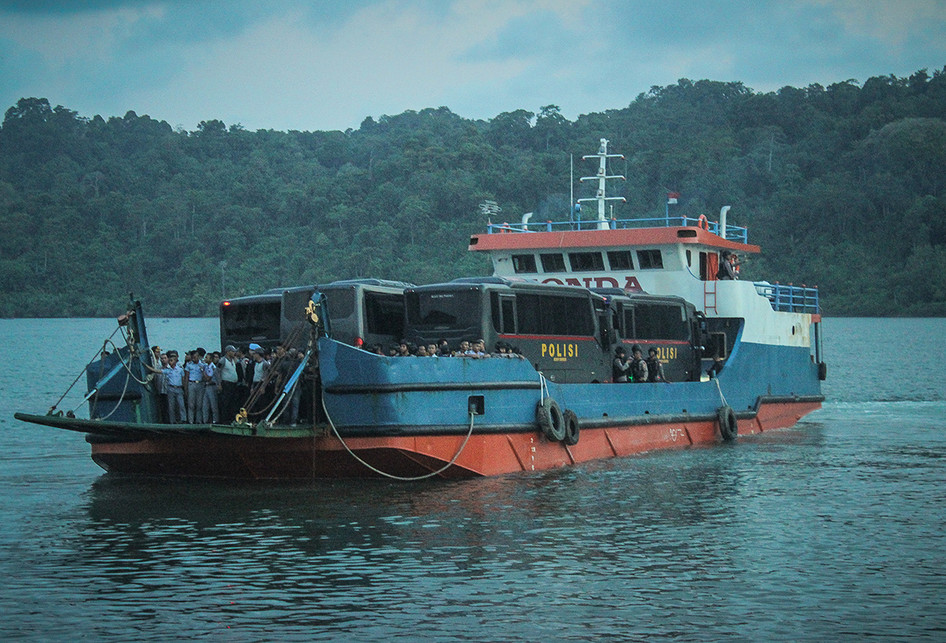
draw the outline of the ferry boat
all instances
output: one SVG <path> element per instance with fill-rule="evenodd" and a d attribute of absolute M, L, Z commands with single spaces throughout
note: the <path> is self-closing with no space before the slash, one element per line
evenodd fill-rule
<path fill-rule="evenodd" d="M 271 316 L 268 335 L 239 337 L 296 345 L 305 356 L 267 411 L 253 418 L 245 412 L 227 424 L 162 424 L 153 382 L 145 365 L 148 339 L 140 303 L 134 302 L 120 320 L 127 346 L 106 360 L 88 365 L 90 420 L 70 417 L 55 409 L 46 415 L 16 414 L 22 420 L 86 433 L 94 461 L 110 472 L 177 476 L 243 477 L 243 478 L 386 477 L 408 481 L 438 476 L 450 479 L 535 471 L 649 451 L 736 440 L 740 436 L 792 425 L 821 406 L 824 366 L 817 288 L 721 278 L 724 254 L 747 255 L 760 252 L 748 242 L 747 229 L 727 224 L 728 206 L 714 222 L 705 217 L 670 216 L 669 204 L 663 219 L 616 219 L 607 215 L 609 183 L 624 177 L 608 173 L 608 141 L 601 138 L 595 175 L 596 196 L 581 200 L 566 221 L 488 223 L 485 233 L 472 235 L 468 249 L 491 258 L 493 275 L 419 286 L 367 280 L 277 290 L 221 305 L 221 345 L 236 337 L 227 316 L 246 305 Z M 389 357 L 366 350 L 365 335 L 432 344 L 443 339 L 455 348 L 464 339 L 518 347 L 514 354 L 454 357 Z M 618 382 L 617 354 L 654 351 L 662 381 Z M 299 427 L 278 423 L 287 399 L 304 388 L 310 420 Z M 597 204 L 596 217 L 581 220 L 580 203 Z"/>

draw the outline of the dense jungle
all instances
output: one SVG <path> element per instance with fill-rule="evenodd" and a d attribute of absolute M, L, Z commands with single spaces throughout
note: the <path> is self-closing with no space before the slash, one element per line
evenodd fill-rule
<path fill-rule="evenodd" d="M 597 152 L 599 137 L 611 140 L 611 151 L 627 156 L 611 169 L 628 177 L 617 194 L 628 200 L 614 209 L 616 218 L 663 216 L 668 191 L 681 194 L 672 214 L 716 219 L 722 205 L 731 205 L 728 222 L 749 228 L 749 240 L 764 250 L 743 263 L 742 278 L 819 286 L 825 316 L 946 316 L 946 67 L 931 74 L 923 69 L 904 79 L 890 75 L 760 93 L 738 83 L 687 79 L 640 94 L 624 107 L 567 120 L 554 105 L 502 113 L 488 120 L 468 120 L 443 107 L 365 118 L 356 131 L 250 131 L 209 117 L 192 131 L 131 111 L 120 117 L 86 116 L 42 98 L 24 98 L 6 110 L 0 132 L 0 317 L 111 316 L 122 312 L 131 291 L 153 316 L 214 316 L 221 299 L 278 287 L 356 277 L 375 277 L 425 283 L 490 272 L 486 258 L 466 251 L 469 234 L 486 230 L 481 205 L 492 200 L 501 209 L 492 222 L 515 221 L 533 211 L 533 221 L 567 218 L 570 201 L 570 156 L 575 157 L 575 198 L 591 196 L 592 186 L 576 181 L 596 168 L 580 156 Z"/>

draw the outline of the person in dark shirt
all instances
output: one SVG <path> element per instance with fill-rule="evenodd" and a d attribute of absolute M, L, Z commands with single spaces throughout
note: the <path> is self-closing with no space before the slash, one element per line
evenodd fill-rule
<path fill-rule="evenodd" d="M 628 373 L 631 367 L 626 358 L 626 350 L 622 347 L 618 347 L 615 351 L 615 356 L 612 362 L 612 381 L 618 383 L 624 383 L 628 382 Z"/>
<path fill-rule="evenodd" d="M 657 349 L 652 347 L 648 350 L 649 355 L 646 361 L 648 372 L 647 382 L 666 382 L 661 361 L 659 359 Z"/>
<path fill-rule="evenodd" d="M 734 265 L 735 263 L 735 255 L 734 255 L 728 251 L 722 251 L 722 259 L 717 274 L 717 280 L 734 280 L 737 278 Z"/>
<path fill-rule="evenodd" d="M 648 381 L 648 368 L 646 363 L 642 356 L 642 349 L 636 344 L 632 346 L 632 357 L 630 361 L 631 371 L 634 383 L 643 383 Z"/>

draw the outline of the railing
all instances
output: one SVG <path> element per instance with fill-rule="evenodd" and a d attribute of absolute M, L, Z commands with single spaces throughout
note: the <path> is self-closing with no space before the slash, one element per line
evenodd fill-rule
<path fill-rule="evenodd" d="M 720 231 L 720 226 L 718 222 L 710 221 L 705 218 L 675 217 L 659 217 L 657 218 L 631 219 L 611 219 L 605 222 L 610 230 L 623 229 L 673 227 L 699 227 L 718 235 Z M 563 221 L 551 221 L 532 223 L 488 223 L 488 234 L 594 230 L 599 229 L 599 222 L 596 218 L 589 220 Z M 747 244 L 747 228 L 738 226 L 726 225 L 726 239 Z"/>
<path fill-rule="evenodd" d="M 820 312 L 818 289 L 814 287 L 774 284 L 763 282 L 755 282 L 754 284 L 758 293 L 768 298 L 774 310 L 786 312 L 797 312 L 817 314 Z"/>

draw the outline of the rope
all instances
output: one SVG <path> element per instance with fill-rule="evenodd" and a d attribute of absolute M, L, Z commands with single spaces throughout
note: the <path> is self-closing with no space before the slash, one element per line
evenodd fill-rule
<path fill-rule="evenodd" d="M 722 403 L 724 406 L 728 406 L 728 403 L 725 398 L 722 392 L 718 377 L 714 377 L 713 380 L 716 384 Z"/>
<path fill-rule="evenodd" d="M 102 420 L 106 420 L 114 414 L 117 410 L 124 399 L 124 397 L 128 389 L 128 386 L 131 379 L 130 370 L 127 376 L 126 374 L 126 379 L 124 387 L 122 392 L 120 396 L 112 410 L 106 415 L 98 419 Z"/>
<path fill-rule="evenodd" d="M 50 413 L 55 410 L 72 389 L 82 376 L 86 374 L 88 366 L 94 361 L 96 357 L 100 356 L 108 342 L 121 330 L 122 326 L 117 326 L 110 337 L 103 342 L 103 348 L 96 351 L 81 370 L 73 381 L 66 390 L 52 406 L 49 410 Z M 72 411 L 74 413 L 83 404 L 87 402 L 87 399 L 83 399 Z M 100 370 L 100 379 L 102 374 Z M 104 370 L 104 363 L 102 367 Z"/>
<path fill-rule="evenodd" d="M 278 412 L 268 424 L 276 424 L 277 422 L 289 407 L 296 390 L 302 379 L 301 375 L 286 394 L 282 397 L 282 402 L 279 403 Z M 278 401 L 278 397 L 275 399 Z"/>
<path fill-rule="evenodd" d="M 117 345 L 110 339 L 104 343 L 110 344 L 115 348 L 115 352 L 120 362 L 127 372 L 129 377 L 134 380 L 139 384 L 146 387 L 149 382 L 148 380 L 139 380 L 130 369 L 130 365 L 124 360 Z"/>
<path fill-rule="evenodd" d="M 269 382 L 277 375 L 276 366 L 287 357 L 288 353 L 282 357 L 276 359 L 271 363 L 266 375 L 256 388 L 252 390 L 250 395 L 243 405 L 247 412 L 247 416 L 258 417 L 264 416 L 276 403 L 278 396 L 271 401 L 263 409 L 251 411 L 251 408 L 263 394 L 268 386 Z M 300 326 L 295 329 L 286 340 L 283 345 L 292 345 L 298 337 L 304 327 Z"/>
<path fill-rule="evenodd" d="M 388 478 L 400 481 L 419 481 L 433 477 L 442 473 L 454 464 L 460 456 L 468 442 L 472 434 L 474 425 L 474 413 L 470 412 L 470 428 L 463 442 L 456 453 L 450 461 L 441 468 L 435 471 L 420 476 L 412 477 L 407 477 L 399 476 L 382 471 L 376 468 L 355 454 L 340 435 L 331 418 L 325 405 L 325 399 L 323 394 L 322 401 L 322 406 L 329 424 L 335 437 L 339 440 L 348 453 L 357 461 L 373 472 Z"/>

